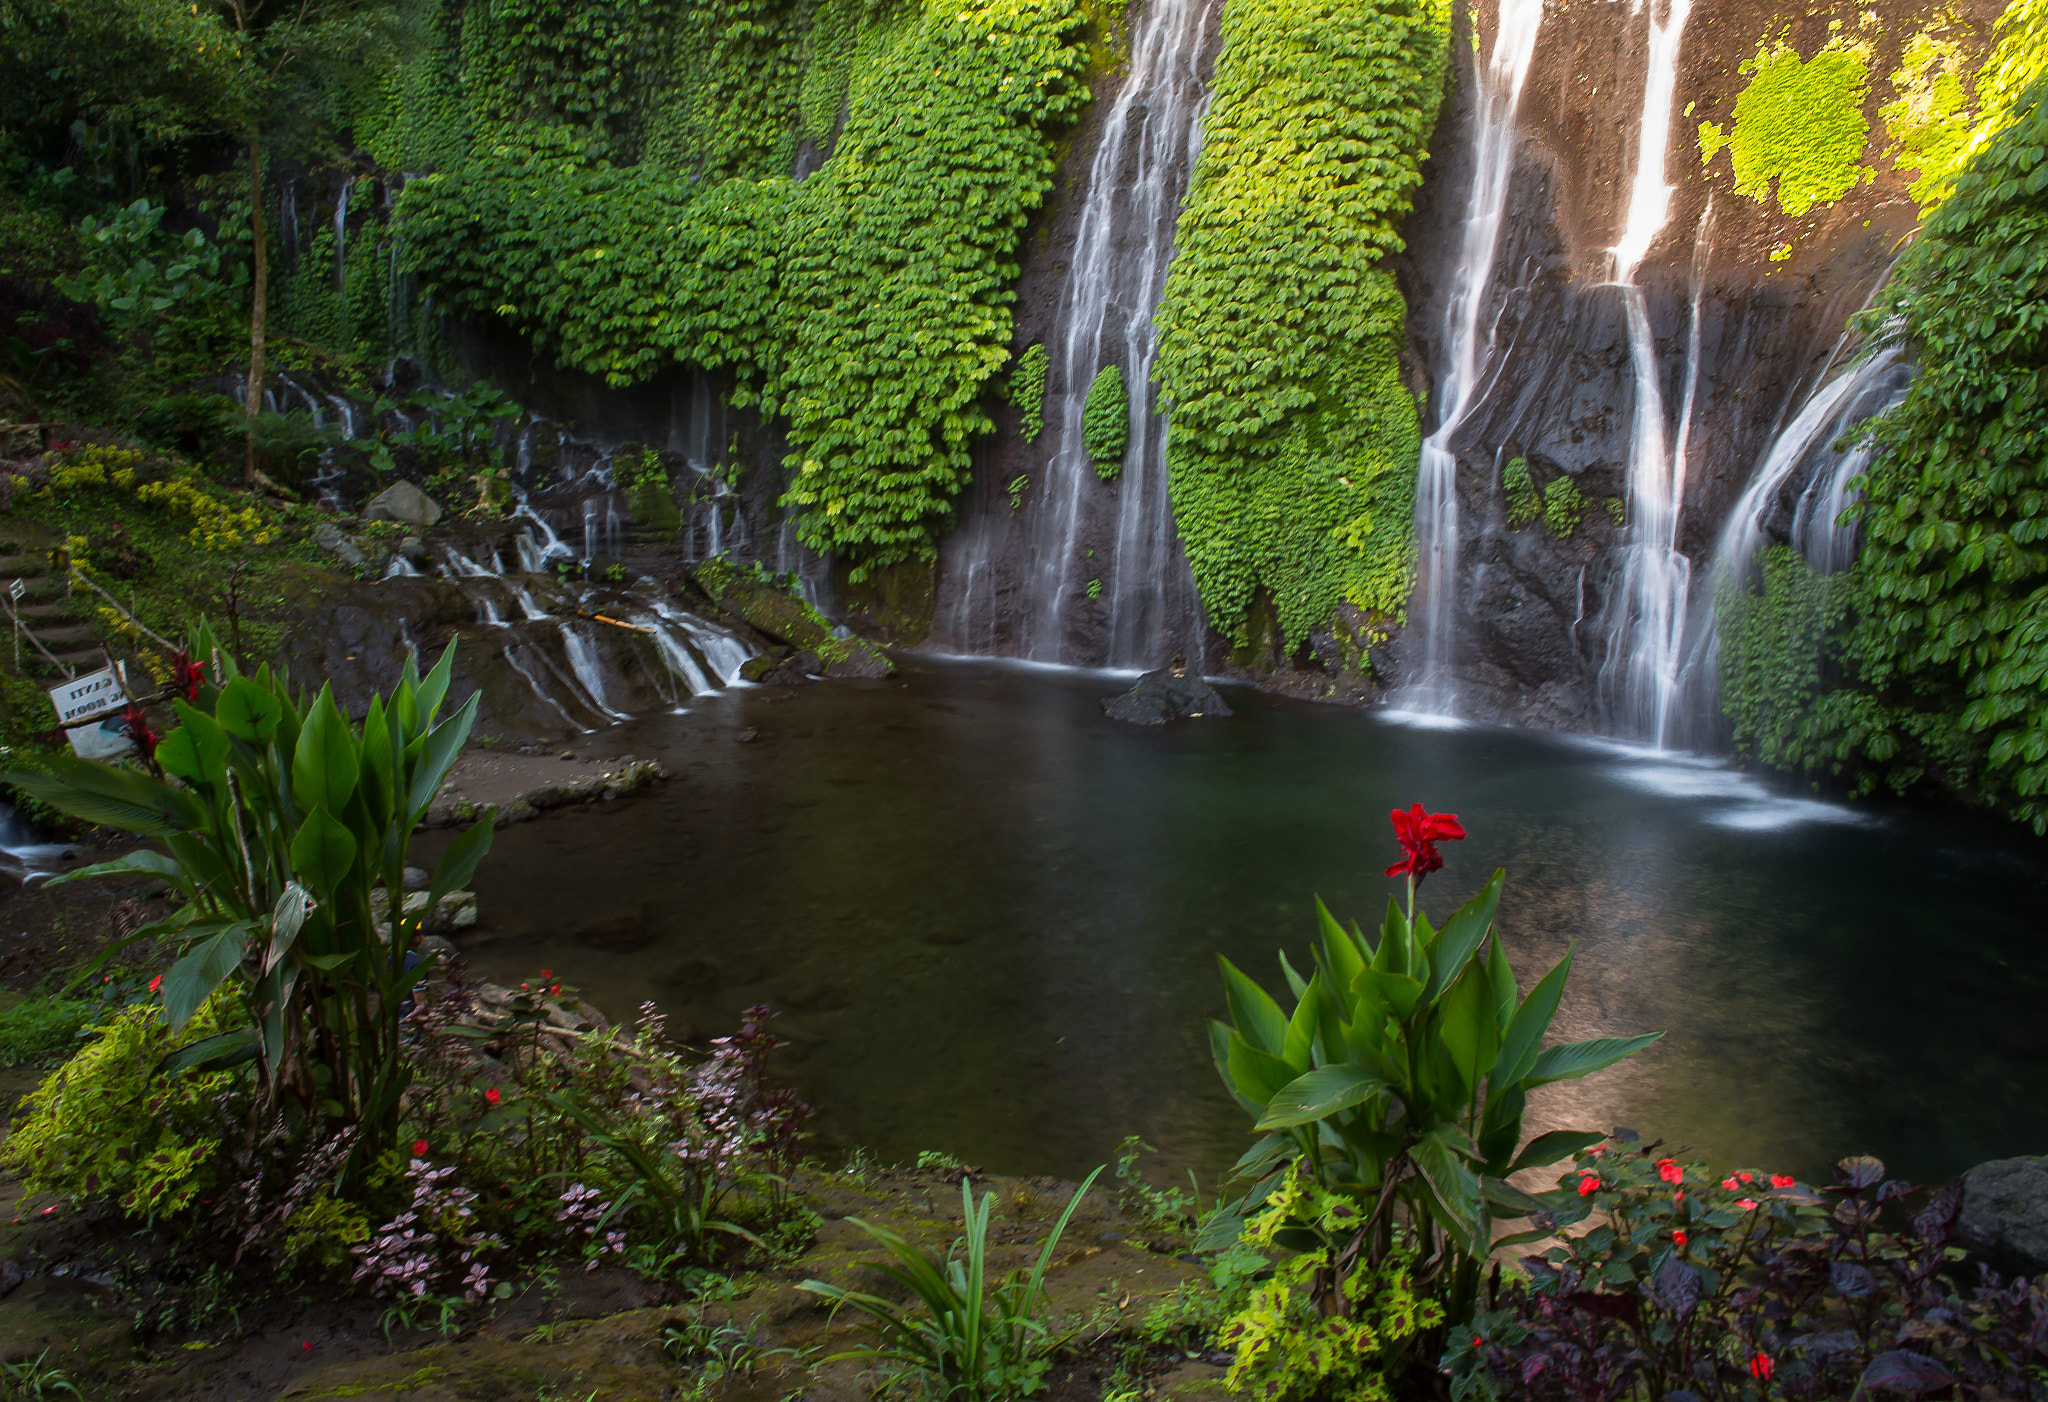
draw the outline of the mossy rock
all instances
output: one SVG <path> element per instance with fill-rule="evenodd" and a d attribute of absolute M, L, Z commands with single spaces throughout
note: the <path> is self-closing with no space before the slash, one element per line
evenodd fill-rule
<path fill-rule="evenodd" d="M 298 1379 L 285 1395 L 301 1402 L 346 1398 L 370 1401 L 404 1398 L 411 1402 L 529 1402 L 544 1388 L 578 1400 L 592 1395 L 613 1402 L 652 1402 L 674 1396 L 681 1369 L 661 1350 L 660 1328 L 674 1316 L 664 1309 L 641 1309 L 591 1321 L 561 1325 L 546 1342 L 487 1333 L 410 1352 L 334 1365 Z"/>
<path fill-rule="evenodd" d="M 883 678 L 895 671 L 892 662 L 873 644 L 859 638 L 835 638 L 832 624 L 810 603 L 786 591 L 761 582 L 721 559 L 709 561 L 691 568 L 691 577 L 711 599 L 765 636 L 794 650 L 798 655 L 784 665 L 781 660 L 767 669 L 755 667 L 756 676 L 743 669 L 742 676 L 748 680 L 791 682 L 814 676 L 837 678 Z"/>

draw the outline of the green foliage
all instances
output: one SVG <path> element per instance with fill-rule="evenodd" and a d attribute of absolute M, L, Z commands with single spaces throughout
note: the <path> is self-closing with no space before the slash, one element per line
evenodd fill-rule
<path fill-rule="evenodd" d="M 1585 501 L 1576 484 L 1568 475 L 1560 475 L 1545 488 L 1543 494 L 1543 515 L 1546 526 L 1553 536 L 1561 540 L 1569 538 L 1575 533 L 1585 514 Z"/>
<path fill-rule="evenodd" d="M 1380 0 L 1338 7 L 1319 0 L 1236 0 L 1227 11 L 1201 154 L 1177 230 L 1175 257 L 1161 308 L 1158 377 L 1171 407 L 1170 472 L 1175 513 L 1208 614 L 1224 628 L 1238 627 L 1263 589 L 1271 593 L 1283 635 L 1292 646 L 1347 600 L 1370 613 L 1397 613 L 1412 586 L 1413 477 L 1420 446 L 1416 407 L 1398 372 L 1407 309 L 1383 257 L 1402 248 L 1397 228 L 1411 205 L 1442 96 L 1450 37 L 1450 7 L 1441 0 Z"/>
<path fill-rule="evenodd" d="M 1085 20 L 1074 0 L 933 0 L 917 28 L 890 50 L 841 132 L 831 162 L 799 187 L 791 200 L 778 309 L 786 358 L 769 381 L 767 398 L 789 418 L 794 475 L 786 502 L 805 508 L 798 531 L 812 549 L 855 557 L 857 569 L 932 556 L 932 538 L 969 473 L 971 442 L 993 427 L 979 401 L 987 382 L 1008 360 L 1017 244 L 1026 220 L 1051 187 L 1055 164 L 1051 132 L 1071 121 L 1088 98 L 1084 55 L 1076 40 Z"/>
<path fill-rule="evenodd" d="M 1518 457 L 1509 461 L 1503 469 L 1502 483 L 1507 505 L 1509 528 L 1517 531 L 1528 528 L 1542 512 L 1542 499 L 1535 486 L 1526 458 Z"/>
<path fill-rule="evenodd" d="M 1775 768 L 1795 767 L 1802 753 L 1800 731 L 1820 693 L 1824 635 L 1842 621 L 1847 576 L 1818 576 L 1795 549 L 1779 543 L 1763 552 L 1761 590 L 1745 580 L 1724 580 L 1715 600 L 1722 709 L 1731 722 L 1736 751 Z"/>
<path fill-rule="evenodd" d="M 2048 105 L 2037 87 L 2030 111 L 1973 159 L 1862 323 L 1868 333 L 1896 322 L 1910 342 L 1919 372 L 1904 402 L 1867 428 L 1874 450 L 1858 510 L 1868 539 L 1846 586 L 1852 622 L 1837 646 L 1848 684 L 1824 696 L 1782 746 L 1790 762 L 1847 776 L 1859 793 L 1884 785 L 1902 791 L 1932 778 L 2048 832 L 2048 527 L 2048 385 L 2040 370 L 2048 354 Z"/>
<path fill-rule="evenodd" d="M 1235 1353 L 1226 1384 L 1232 1393 L 1267 1402 L 1310 1397 L 1338 1402 L 1390 1402 L 1419 1335 L 1445 1323 L 1444 1307 L 1412 1284 L 1417 1250 L 1409 1242 L 1396 1245 L 1372 1271 L 1353 1274 L 1335 1312 L 1324 1310 L 1314 1283 L 1327 1264 L 1317 1253 L 1286 1254 L 1275 1239 L 1307 1220 L 1325 1235 L 1338 1236 L 1356 1224 L 1355 1200 L 1326 1190 L 1305 1174 L 1291 1174 L 1266 1207 L 1246 1224 L 1245 1243 L 1257 1250 L 1284 1253 L 1267 1280 L 1253 1285 L 1246 1305 L 1223 1324 L 1217 1342 Z"/>
<path fill-rule="evenodd" d="M 0 1395 L 23 1402 L 50 1402 L 64 1394 L 78 1399 L 84 1395 L 60 1365 L 45 1365 L 50 1349 L 46 1348 L 33 1359 L 23 1358 L 0 1361 Z"/>
<path fill-rule="evenodd" d="M 1010 397 L 1021 409 L 1022 417 L 1021 432 L 1026 443 L 1032 443 L 1043 430 L 1044 399 L 1048 366 L 1048 356 L 1043 343 L 1034 342 L 1019 357 L 1011 376 Z"/>
<path fill-rule="evenodd" d="M 1100 369 L 1085 400 L 1083 421 L 1084 447 L 1100 478 L 1112 482 L 1120 473 L 1129 437 L 1130 419 L 1128 394 L 1121 368 L 1112 364 Z"/>
<path fill-rule="evenodd" d="M 1917 171 L 1910 195 L 1925 211 L 1945 195 L 1948 182 L 1966 157 L 1973 131 L 1968 69 L 1961 42 L 1938 24 L 1913 36 L 1903 48 L 1898 68 L 1889 76 L 1896 98 L 1881 108 L 1895 169 Z"/>
<path fill-rule="evenodd" d="M 1730 147 L 1736 191 L 1762 201 L 1774 195 L 1785 215 L 1799 217 L 1818 204 L 1831 203 L 1874 174 L 1861 164 L 1869 127 L 1862 110 L 1867 90 L 1868 56 L 1863 50 L 1834 39 L 1807 61 L 1785 42 L 1764 46 L 1738 70 L 1752 76 L 1736 100 L 1731 128 L 1725 135 L 1716 123 L 1701 123 L 1699 137 L 1703 163 L 1710 163 L 1723 146 Z"/>
<path fill-rule="evenodd" d="M 78 1047 L 80 1033 L 101 1007 L 94 1001 L 65 998 L 32 997 L 0 1011 L 0 1067 L 57 1065 Z"/>
<path fill-rule="evenodd" d="M 1349 1199 L 1339 1231 L 1318 1198 L 1291 1220 L 1291 1244 L 1321 1256 L 1319 1308 L 1345 1298 L 1355 1272 L 1370 1276 L 1395 1256 L 1403 1230 L 1414 1233 L 1430 1266 L 1417 1284 L 1441 1298 L 1455 1321 L 1471 1310 L 1480 1266 L 1497 1249 L 1534 1236 L 1492 1237 L 1494 1209 L 1523 1216 L 1526 1201 L 1503 1181 L 1514 1172 L 1555 1161 L 1599 1136 L 1557 1131 L 1520 1143 L 1527 1095 L 1537 1087 L 1600 1070 L 1657 1040 L 1660 1034 L 1542 1047 L 1571 966 L 1569 953 L 1522 997 L 1493 924 L 1505 877 L 1499 872 L 1437 931 L 1423 914 L 1405 915 L 1391 900 L 1376 947 L 1355 924 L 1347 931 L 1317 902 L 1321 932 L 1307 980 L 1281 959 L 1295 1005 L 1287 1010 L 1227 960 L 1220 960 L 1231 1022 L 1210 1024 L 1212 1055 L 1226 1086 L 1264 1135 L 1238 1164 L 1241 1175 L 1268 1181 L 1253 1197 L 1300 1174 L 1318 1189 Z"/>
<path fill-rule="evenodd" d="M 225 250 L 196 228 L 175 239 L 160 227 L 165 208 L 142 198 L 104 220 L 87 215 L 77 226 L 88 264 L 80 274 L 56 279 L 55 286 L 67 296 L 96 305 L 127 329 L 152 331 L 175 345 L 225 343 L 237 333 L 232 317 L 247 281 L 247 268 L 238 261 L 223 269 Z"/>
<path fill-rule="evenodd" d="M 23 1104 L 23 1115 L 0 1149 L 0 1166 L 20 1175 L 28 1192 L 49 1192 L 74 1203 L 106 1197 L 130 1217 L 153 1219 L 178 1213 L 219 1182 L 215 1153 L 227 1128 L 216 1100 L 234 1081 L 226 1070 L 160 1076 L 160 1066 L 173 1054 L 244 1025 L 238 1001 L 228 995 L 204 1001 L 179 1029 L 165 1025 L 154 1006 L 134 1006 L 117 1013 L 80 1052 L 49 1076 Z"/>
<path fill-rule="evenodd" d="M 898 1235 L 857 1218 L 847 1219 L 888 1249 L 894 1261 L 864 1263 L 910 1293 L 917 1308 L 910 1310 L 893 1300 L 815 1280 L 802 1281 L 798 1288 L 862 1313 L 876 1338 L 875 1345 L 834 1356 L 871 1358 L 922 1377 L 939 1397 L 989 1402 L 1031 1394 L 1041 1386 L 1050 1347 L 1046 1329 L 1036 1316 L 1044 1304 L 1043 1275 L 1076 1208 L 1102 1170 L 1098 1168 L 1085 1179 L 1047 1236 L 1030 1273 L 1015 1271 L 991 1287 L 987 1271 L 988 1229 L 995 1193 L 975 1197 L 970 1179 L 962 1177 L 964 1259 L 950 1252 L 945 1260 L 934 1259 Z"/>
<path fill-rule="evenodd" d="M 453 717 L 435 724 L 453 669 L 452 647 L 424 680 L 409 662 L 389 701 L 373 696 L 360 729 L 343 717 L 327 687 L 309 701 L 266 668 L 242 676 L 206 634 L 190 650 L 226 669 L 219 687 L 189 681 L 191 702 L 174 702 L 180 724 L 156 745 L 151 767 L 183 783 L 60 755 L 47 758 L 48 773 L 8 772 L 4 778 L 69 815 L 160 840 L 169 856 L 145 850 L 58 879 L 137 873 L 166 881 L 185 901 L 175 915 L 132 936 L 165 939 L 180 955 L 163 979 L 161 995 L 166 1022 L 182 1029 L 221 988 L 231 989 L 247 1025 L 188 1051 L 188 1066 L 254 1063 L 262 1092 L 257 1111 L 358 1127 L 372 1156 L 391 1141 L 412 1070 L 405 1048 L 404 1000 L 422 974 L 406 964 L 422 913 L 380 916 L 373 908 L 373 890 L 401 891 L 409 841 L 466 738 L 478 703 L 474 697 Z M 434 869 L 427 907 L 465 882 L 490 844 L 489 816 L 455 842 Z"/>

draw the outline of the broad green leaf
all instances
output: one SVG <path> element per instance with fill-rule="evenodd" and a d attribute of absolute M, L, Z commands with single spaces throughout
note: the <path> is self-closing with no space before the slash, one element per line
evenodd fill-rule
<path fill-rule="evenodd" d="M 1481 1178 L 1483 1200 L 1490 1206 L 1498 1208 L 1515 1216 L 1530 1216 L 1546 1210 L 1546 1204 L 1496 1177 Z"/>
<path fill-rule="evenodd" d="M 1474 1254 L 1484 1216 L 1480 1184 L 1456 1146 L 1458 1135 L 1448 1126 L 1440 1125 L 1421 1138 L 1410 1150 L 1410 1156 L 1430 1192 L 1424 1203 L 1449 1235 L 1469 1254 Z"/>
<path fill-rule="evenodd" d="M 1409 973 L 1410 932 L 1407 918 L 1396 902 L 1390 897 L 1379 943 L 1376 947 L 1371 967 L 1378 972 L 1405 974 Z"/>
<path fill-rule="evenodd" d="M 1275 1058 L 1284 1050 L 1288 1020 L 1271 996 L 1226 958 L 1219 955 L 1218 960 L 1225 986 L 1227 1007 L 1235 1028 L 1251 1045 Z"/>
<path fill-rule="evenodd" d="M 1463 1085 L 1462 1100 L 1476 1096 L 1482 1079 L 1497 1057 L 1499 1031 L 1491 981 L 1484 963 L 1468 960 L 1464 970 L 1444 994 L 1439 1004 L 1438 1034 Z"/>
<path fill-rule="evenodd" d="M 1424 984 L 1404 974 L 1383 972 L 1369 969 L 1360 974 L 1359 994 L 1361 998 L 1370 997 L 1385 1006 L 1396 1020 L 1406 1022 L 1412 1015 L 1423 994 Z"/>
<path fill-rule="evenodd" d="M 248 942 L 249 921 L 235 921 L 198 939 L 164 976 L 161 992 L 167 1020 L 173 1028 L 183 1027 L 212 994 L 239 966 Z"/>
<path fill-rule="evenodd" d="M 335 705 L 330 686 L 322 689 L 299 732 L 292 764 L 293 802 L 302 814 L 323 806 L 330 814 L 341 814 L 357 787 L 359 764 L 357 743 Z"/>
<path fill-rule="evenodd" d="M 268 976 L 290 952 L 305 924 L 309 903 L 308 892 L 298 881 L 291 881 L 279 896 L 271 915 L 269 940 L 263 957 L 262 974 Z"/>
<path fill-rule="evenodd" d="M 1496 1023 L 1503 1036 L 1510 1025 L 1517 1007 L 1519 989 L 1497 929 L 1489 950 L 1488 967 L 1496 998 Z"/>
<path fill-rule="evenodd" d="M 424 812 L 431 803 L 470 732 L 480 699 L 479 694 L 471 696 L 460 711 L 428 734 L 413 772 L 409 796 L 410 810 L 406 817 L 410 819 Z"/>
<path fill-rule="evenodd" d="M 1492 1084 L 1497 1087 L 1520 1082 L 1534 1063 L 1560 1001 L 1573 959 L 1573 948 L 1568 948 L 1566 955 L 1545 975 L 1522 1001 L 1508 1025 L 1492 1073 Z"/>
<path fill-rule="evenodd" d="M 1352 1015 L 1349 1005 L 1352 990 L 1366 963 L 1352 937 L 1334 918 L 1318 897 L 1316 907 L 1321 936 L 1321 952 L 1324 965 L 1329 974 L 1324 987 L 1333 1000 L 1343 1005 L 1340 1010 L 1347 1019 Z"/>
<path fill-rule="evenodd" d="M 1665 1035 L 1662 1031 L 1628 1038 L 1598 1038 L 1549 1048 L 1541 1053 L 1525 1080 L 1532 1086 L 1581 1077 L 1605 1068 L 1661 1039 Z"/>
<path fill-rule="evenodd" d="M 436 865 L 430 881 L 428 907 L 429 911 L 446 895 L 465 886 L 492 845 L 496 808 L 485 809 L 479 820 L 456 839 Z"/>
<path fill-rule="evenodd" d="M 196 796 L 126 769 L 64 755 L 50 755 L 41 760 L 52 772 L 10 771 L 0 774 L 0 782 L 10 783 L 69 815 L 146 836 L 163 837 L 198 826 L 204 819 L 204 808 Z"/>
<path fill-rule="evenodd" d="M 181 733 L 186 735 L 196 772 L 172 771 L 189 780 L 214 782 L 226 764 L 230 749 L 229 737 L 213 716 L 179 699 L 173 702 L 174 710 L 180 721 L 180 726 L 165 738 L 165 744 Z M 161 746 L 158 755 L 159 764 L 163 764 Z"/>
<path fill-rule="evenodd" d="M 51 887 L 89 878 L 123 875 L 141 875 L 158 877 L 181 887 L 185 885 L 185 872 L 179 864 L 165 855 L 145 849 L 139 849 L 122 857 L 52 877 L 42 884 Z"/>
<path fill-rule="evenodd" d="M 225 732 L 259 746 L 268 742 L 276 732 L 283 705 L 271 691 L 248 678 L 239 676 L 232 679 L 222 688 L 216 705 L 215 718 Z"/>
<path fill-rule="evenodd" d="M 162 1060 L 157 1067 L 157 1075 L 166 1078 L 187 1072 L 200 1074 L 228 1069 L 255 1059 L 259 1048 L 259 1040 L 254 1028 L 241 1028 L 195 1041 L 173 1052 Z"/>
<path fill-rule="evenodd" d="M 1324 1118 L 1357 1105 L 1385 1090 L 1384 1082 L 1361 1067 L 1345 1064 L 1320 1067 L 1297 1077 L 1275 1093 L 1255 1126 L 1260 1131 L 1288 1128 Z"/>
<path fill-rule="evenodd" d="M 417 700 L 421 728 L 431 728 L 450 686 L 457 644 L 451 639 L 434 666 L 417 685 Z"/>
<path fill-rule="evenodd" d="M 1295 1009 L 1289 1020 L 1282 1051 L 1281 1058 L 1298 1072 L 1307 1071 L 1312 1063 L 1312 1050 L 1319 1024 L 1321 974 L 1319 970 L 1302 989 Z"/>
<path fill-rule="evenodd" d="M 1526 1169 L 1546 1167 L 1604 1140 L 1606 1136 L 1598 1132 L 1557 1130 L 1540 1135 L 1529 1143 L 1515 1159 L 1509 1168 L 1508 1173 L 1516 1173 Z"/>
<path fill-rule="evenodd" d="M 1227 1065 L 1234 1086 L 1240 1095 L 1253 1101 L 1263 1109 L 1277 1092 L 1295 1079 L 1296 1073 L 1286 1062 L 1251 1045 L 1241 1035 L 1232 1032 L 1227 1053 Z"/>
<path fill-rule="evenodd" d="M 336 889 L 347 877 L 357 853 L 357 842 L 352 833 L 323 807 L 316 807 L 305 817 L 292 843 L 291 857 L 295 874 L 319 899 L 332 899 Z"/>
<path fill-rule="evenodd" d="M 1278 953 L 1278 960 L 1282 970 L 1284 979 L 1294 997 L 1299 1000 L 1303 994 L 1307 985 L 1301 974 L 1295 968 L 1284 950 Z"/>
<path fill-rule="evenodd" d="M 1428 945 L 1431 973 L 1425 997 L 1432 1001 L 1457 979 L 1478 950 L 1493 922 L 1503 889 L 1505 872 L 1497 869 L 1483 889 L 1454 914 Z"/>

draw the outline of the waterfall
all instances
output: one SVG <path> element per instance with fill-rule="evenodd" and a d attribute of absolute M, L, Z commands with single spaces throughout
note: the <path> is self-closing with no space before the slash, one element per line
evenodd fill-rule
<path fill-rule="evenodd" d="M 1645 291 L 1635 279 L 1639 266 L 1667 222 L 1674 186 L 1666 179 L 1679 46 L 1693 0 L 1664 0 L 1664 23 L 1657 21 L 1657 0 L 1635 0 L 1638 11 L 1648 4 L 1647 74 L 1638 134 L 1637 162 L 1621 239 L 1611 250 L 1611 280 L 1622 291 L 1635 389 L 1628 469 L 1629 518 L 1619 594 L 1612 615 L 1603 684 L 1614 698 L 1610 706 L 1624 729 L 1662 746 L 1668 742 L 1675 713 L 1690 585 L 1690 561 L 1675 547 L 1686 474 L 1685 443 L 1696 370 L 1703 240 L 1696 241 L 1692 329 L 1685 406 L 1675 444 L 1668 436 L 1659 368 Z"/>
<path fill-rule="evenodd" d="M 1158 666 L 1175 646 L 1199 645 L 1199 604 L 1179 548 L 1168 496 L 1164 419 L 1153 410 L 1154 314 L 1165 282 L 1181 198 L 1197 157 L 1208 88 L 1199 70 L 1205 33 L 1218 0 L 1148 0 L 1135 24 L 1127 75 L 1102 124 L 1086 178 L 1073 249 L 1047 350 L 1051 361 L 1046 419 L 1053 451 L 1030 487 L 1030 510 L 1017 590 L 1023 615 L 1016 650 L 1033 660 Z M 997 650 L 998 570 L 994 555 L 1009 521 L 994 511 L 973 523 L 950 575 L 951 606 L 941 610 L 939 632 L 959 651 Z M 1120 366 L 1129 398 L 1130 435 L 1121 471 L 1112 487 L 1100 482 L 1083 444 L 1083 405 L 1099 368 Z M 1107 631 L 1100 648 L 1078 649 L 1068 635 L 1071 612 L 1099 594 L 1107 608 Z M 1114 513 L 1105 530 L 1087 528 L 1104 509 Z M 1084 536 L 1108 548 L 1096 559 Z"/>
<path fill-rule="evenodd" d="M 1500 230 L 1514 167 L 1516 111 L 1542 19 L 1543 0 L 1501 0 L 1492 57 L 1479 78 L 1473 131 L 1475 167 L 1463 223 L 1463 240 L 1444 317 L 1445 368 L 1438 378 L 1438 427 L 1422 445 L 1416 497 L 1419 627 L 1422 638 L 1422 666 L 1410 708 L 1423 713 L 1449 716 L 1456 712 L 1456 690 L 1450 671 L 1452 623 L 1457 605 L 1458 511 L 1453 437 L 1481 399 L 1494 357 L 1494 326 L 1480 327 L 1492 281 Z"/>
<path fill-rule="evenodd" d="M 1888 344 L 1855 358 L 1847 367 L 1822 382 L 1767 447 L 1716 542 L 1705 620 L 1684 667 L 1684 689 L 1697 695 L 1696 712 L 1710 715 L 1718 700 L 1718 603 L 1724 587 L 1748 587 L 1758 556 L 1772 539 L 1786 536 L 1818 573 L 1830 573 L 1846 568 L 1854 557 L 1856 528 L 1839 522 L 1850 501 L 1850 483 L 1865 470 L 1872 452 L 1852 436 L 1861 423 L 1900 404 L 1910 386 L 1914 370 L 1898 344 Z M 1782 529 L 1792 491 L 1799 493 L 1790 510 L 1790 533 Z M 1830 361 L 1838 358 L 1852 338 L 1845 334 Z"/>

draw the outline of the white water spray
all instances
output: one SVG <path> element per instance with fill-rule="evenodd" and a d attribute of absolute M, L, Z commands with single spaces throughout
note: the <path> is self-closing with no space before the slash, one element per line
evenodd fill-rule
<path fill-rule="evenodd" d="M 1693 0 L 1663 0 L 1663 21 L 1659 23 L 1657 0 L 1636 0 L 1636 13 L 1648 5 L 1647 69 L 1637 162 L 1622 237 L 1612 250 L 1612 280 L 1622 291 L 1635 390 L 1628 470 L 1629 522 L 1617 605 L 1613 608 L 1604 678 L 1616 719 L 1626 731 L 1665 746 L 1674 720 L 1690 583 L 1690 561 L 1675 548 L 1686 473 L 1685 446 L 1698 354 L 1689 354 L 1686 403 L 1675 448 L 1668 436 L 1654 336 L 1644 290 L 1634 279 L 1639 266 L 1667 222 L 1674 188 L 1666 178 L 1679 47 Z M 1697 348 L 1701 244 L 1696 243 L 1692 351 Z"/>
<path fill-rule="evenodd" d="M 1463 225 L 1463 241 L 1445 314 L 1445 345 L 1449 363 L 1438 381 L 1440 424 L 1422 446 L 1417 486 L 1418 600 L 1423 647 L 1421 673 L 1407 708 L 1421 713 L 1446 716 L 1456 714 L 1456 689 L 1450 672 L 1452 628 L 1456 605 L 1459 522 L 1453 437 L 1481 399 L 1494 357 L 1494 326 L 1480 327 L 1492 282 L 1501 226 L 1514 167 L 1516 109 L 1534 51 L 1543 11 L 1543 0 L 1502 0 L 1492 56 L 1478 82 L 1478 104 L 1473 125 L 1475 168 Z"/>

